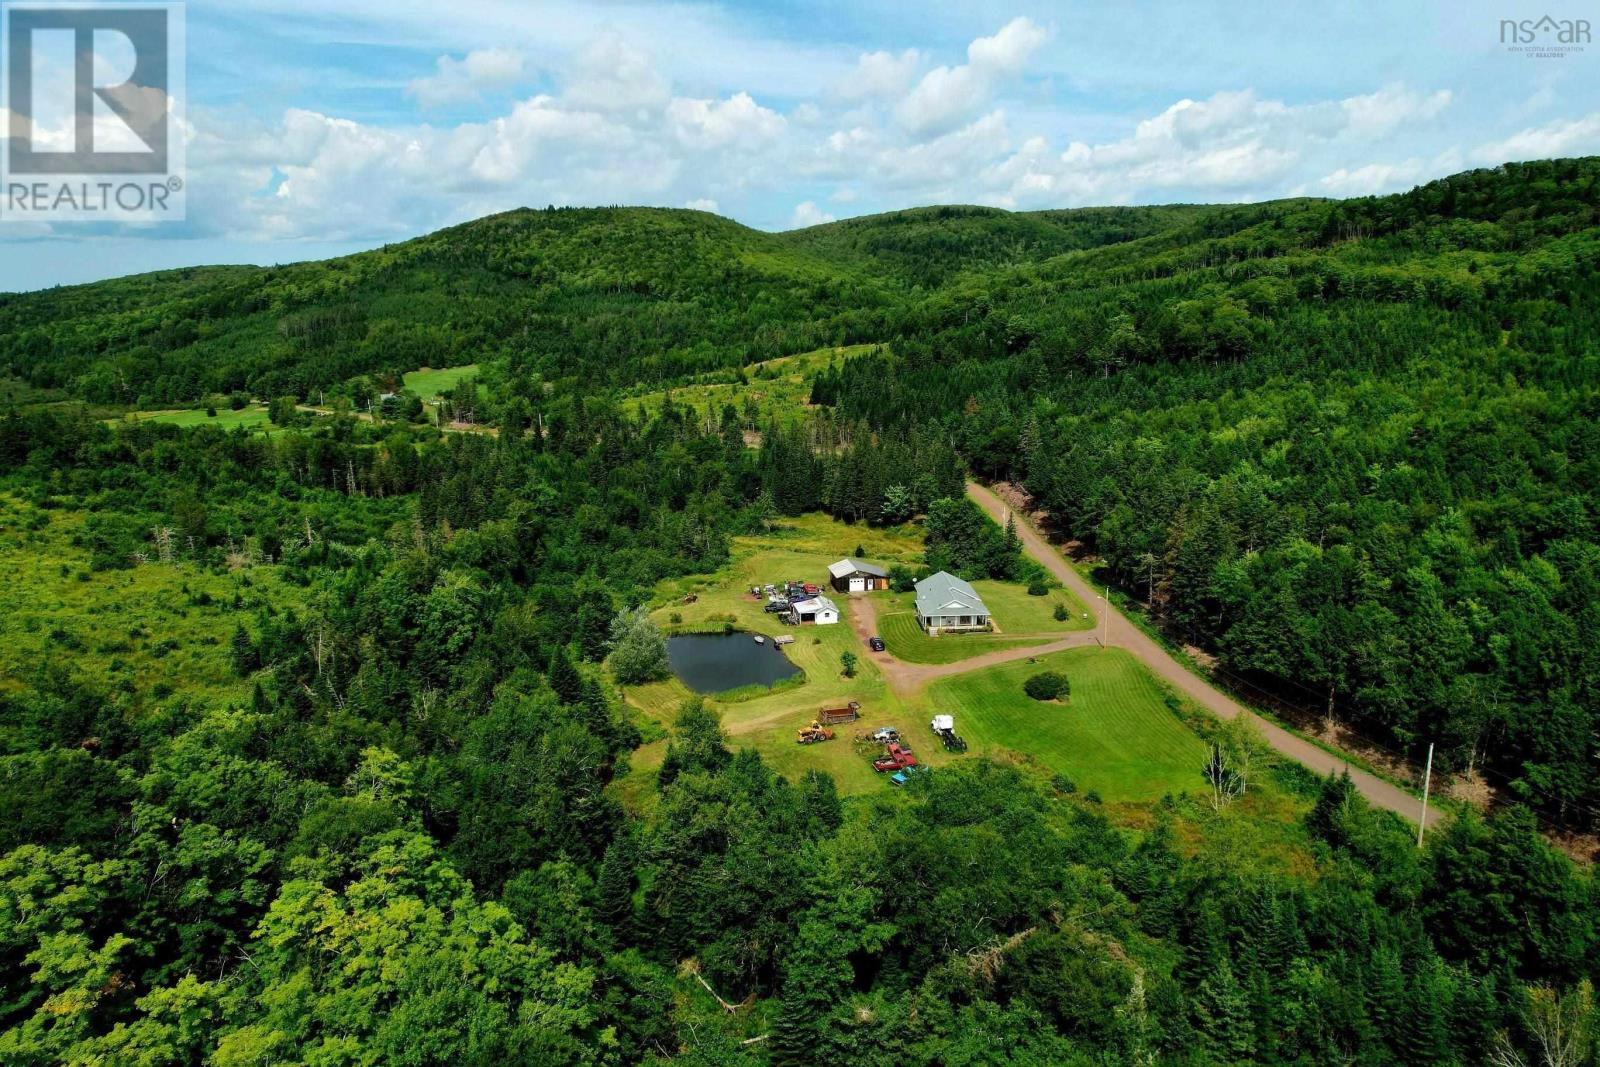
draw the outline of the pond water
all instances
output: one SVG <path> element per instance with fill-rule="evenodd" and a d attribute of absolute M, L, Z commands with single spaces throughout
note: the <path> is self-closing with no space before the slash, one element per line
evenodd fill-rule
<path fill-rule="evenodd" d="M 758 644 L 751 633 L 737 632 L 733 634 L 688 634 L 668 637 L 667 648 L 669 664 L 674 674 L 691 689 L 700 693 L 714 693 L 759 684 L 768 687 L 799 672 L 800 668 L 794 664 L 769 639 Z"/>

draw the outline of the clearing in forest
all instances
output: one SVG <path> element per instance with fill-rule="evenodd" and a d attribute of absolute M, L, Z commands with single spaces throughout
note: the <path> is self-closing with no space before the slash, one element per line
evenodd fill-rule
<path fill-rule="evenodd" d="M 1041 657 L 1034 663 L 1020 661 L 939 680 L 928 687 L 927 702 L 932 712 L 954 715 L 957 726 L 975 753 L 993 754 L 1002 749 L 1027 755 L 1055 773 L 1067 775 L 1082 791 L 1094 790 L 1109 802 L 1154 800 L 1167 793 L 1204 791 L 1205 744 L 1168 704 L 1168 694 L 1131 654 L 1119 649 L 1083 648 Z M 1066 674 L 1072 688 L 1065 703 L 1033 701 L 1022 689 L 1027 677 L 1046 670 Z"/>

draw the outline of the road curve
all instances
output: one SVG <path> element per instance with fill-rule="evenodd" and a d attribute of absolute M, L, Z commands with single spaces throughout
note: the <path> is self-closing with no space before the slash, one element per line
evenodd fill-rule
<path fill-rule="evenodd" d="M 1201 707 L 1226 720 L 1243 715 L 1255 723 L 1272 749 L 1322 775 L 1347 769 L 1358 791 L 1373 805 L 1394 812 L 1415 823 L 1420 815 L 1420 800 L 1399 787 L 1294 734 L 1246 708 L 1187 668 L 1099 594 L 1042 534 L 1037 531 L 1025 515 L 1018 514 L 993 491 L 977 483 L 968 482 L 968 496 L 1001 525 L 1009 514 L 1014 515 L 1016 529 L 1027 552 L 1064 584 L 1097 615 L 1092 638 L 1104 633 L 1108 644 L 1129 651 L 1166 683 Z M 1430 808 L 1427 821 L 1430 828 L 1438 823 L 1438 810 Z M 1024 655 L 1054 650 L 1053 645 L 1024 651 Z"/>

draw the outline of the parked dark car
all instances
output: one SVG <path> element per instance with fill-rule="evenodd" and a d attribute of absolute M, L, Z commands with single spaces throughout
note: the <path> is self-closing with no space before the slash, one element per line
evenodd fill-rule
<path fill-rule="evenodd" d="M 764 612 L 775 614 L 786 612 L 789 610 L 790 606 L 787 601 L 771 601 L 766 604 Z"/>
<path fill-rule="evenodd" d="M 871 636 L 868 641 L 869 648 L 875 652 L 882 652 L 886 650 L 885 642 L 879 636 Z"/>

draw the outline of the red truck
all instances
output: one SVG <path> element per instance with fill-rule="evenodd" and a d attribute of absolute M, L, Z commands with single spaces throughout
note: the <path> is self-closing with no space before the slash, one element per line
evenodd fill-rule
<path fill-rule="evenodd" d="M 888 744 L 885 756 L 873 761 L 873 769 L 880 773 L 902 770 L 918 766 L 918 762 L 909 748 L 897 742 L 892 742 Z"/>

